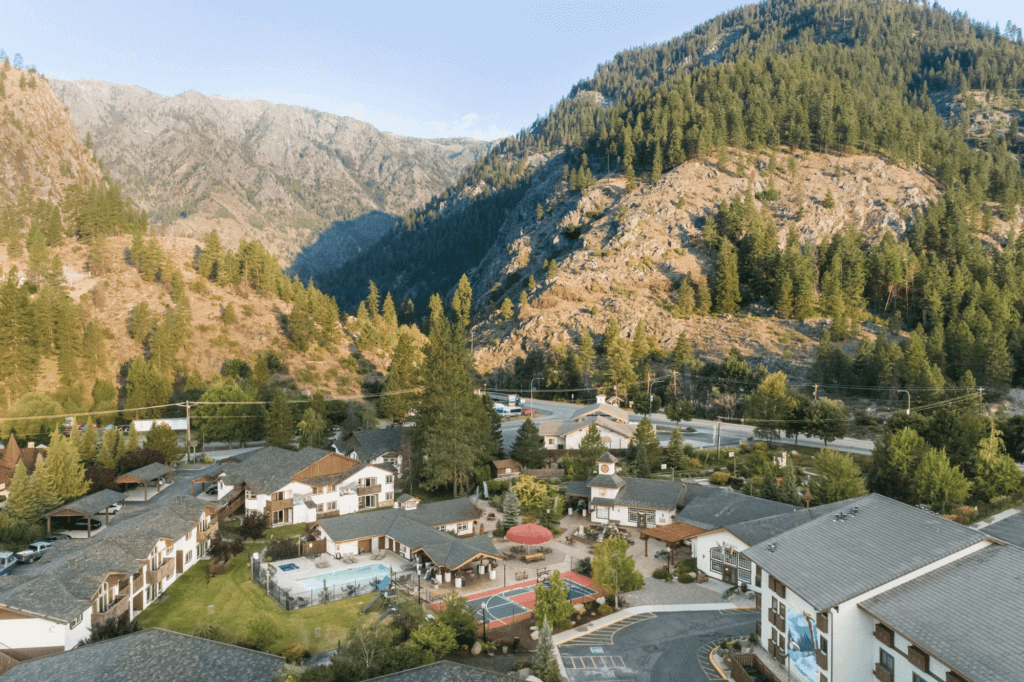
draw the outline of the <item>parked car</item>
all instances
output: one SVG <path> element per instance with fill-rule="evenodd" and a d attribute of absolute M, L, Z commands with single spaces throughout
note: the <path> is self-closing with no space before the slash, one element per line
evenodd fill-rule
<path fill-rule="evenodd" d="M 31 563 L 38 560 L 51 547 L 51 543 L 44 541 L 38 541 L 30 544 L 27 549 L 21 551 L 16 554 L 16 561 L 22 563 Z"/>
<path fill-rule="evenodd" d="M 74 527 L 77 529 L 84 530 L 89 529 L 90 520 L 84 518 L 75 522 Z M 98 520 L 92 519 L 91 522 L 91 529 L 95 530 L 101 527 L 102 523 Z"/>
<path fill-rule="evenodd" d="M 109 506 L 106 511 L 110 514 L 115 514 L 123 508 L 123 504 L 120 502 L 116 502 Z"/>
<path fill-rule="evenodd" d="M 206 494 L 211 495 L 216 495 L 218 492 L 218 486 L 216 485 L 212 485 L 206 490 Z"/>
<path fill-rule="evenodd" d="M 47 536 L 44 541 L 52 543 L 57 541 L 71 539 L 70 535 L 63 533 L 58 533 Z"/>

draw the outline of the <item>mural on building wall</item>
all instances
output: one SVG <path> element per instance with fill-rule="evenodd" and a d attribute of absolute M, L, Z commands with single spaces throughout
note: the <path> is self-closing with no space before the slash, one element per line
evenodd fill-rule
<path fill-rule="evenodd" d="M 793 674 L 798 676 L 806 682 L 818 682 L 818 668 L 816 660 L 815 643 L 817 639 L 816 625 L 808 615 L 795 610 L 789 610 L 787 614 L 788 655 L 789 659 L 787 666 Z"/>

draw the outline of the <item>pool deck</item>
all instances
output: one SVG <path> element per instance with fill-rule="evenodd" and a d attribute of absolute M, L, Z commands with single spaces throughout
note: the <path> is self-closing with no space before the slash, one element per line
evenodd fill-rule
<path fill-rule="evenodd" d="M 391 552 L 384 552 L 383 558 L 374 559 L 372 555 L 367 554 L 348 558 L 355 559 L 355 563 L 349 563 L 324 555 L 320 557 L 301 557 L 270 563 L 273 568 L 273 582 L 293 595 L 301 595 L 310 591 L 303 585 L 304 581 L 337 572 L 377 564 L 386 566 L 394 573 L 406 573 L 414 570 L 414 565 L 403 558 Z M 298 568 L 286 571 L 280 570 L 280 565 L 295 564 Z M 323 568 L 317 567 L 315 562 L 315 561 L 326 561 L 327 565 Z"/>

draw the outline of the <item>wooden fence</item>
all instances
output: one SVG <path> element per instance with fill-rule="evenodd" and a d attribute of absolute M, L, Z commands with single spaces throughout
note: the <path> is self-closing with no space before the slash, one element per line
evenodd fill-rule
<path fill-rule="evenodd" d="M 761 675 L 774 682 L 781 682 L 774 673 L 765 664 L 759 657 L 751 653 L 737 654 L 731 657 L 731 676 L 737 682 L 754 682 L 753 678 L 746 672 L 745 667 L 750 666 L 755 667 Z"/>
<path fill-rule="evenodd" d="M 308 541 L 299 543 L 300 556 L 318 556 L 326 552 L 326 539 L 322 539 L 310 542 Z"/>
<path fill-rule="evenodd" d="M 558 468 L 545 468 L 541 469 L 524 469 L 523 474 L 540 479 L 557 478 L 561 478 L 565 476 L 565 470 Z"/>

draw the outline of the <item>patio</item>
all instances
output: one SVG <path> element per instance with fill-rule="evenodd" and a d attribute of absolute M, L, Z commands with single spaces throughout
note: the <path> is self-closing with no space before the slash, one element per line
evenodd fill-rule
<path fill-rule="evenodd" d="M 352 571 L 351 576 L 357 578 L 360 571 L 376 565 L 385 566 L 398 583 L 407 583 L 411 580 L 415 585 L 415 566 L 399 555 L 387 550 L 379 553 L 345 557 L 340 560 L 325 554 L 287 559 L 270 563 L 270 577 L 274 585 L 294 598 L 310 599 L 310 584 L 343 571 Z M 357 580 L 343 583 L 347 593 L 347 585 L 351 584 L 356 588 L 352 590 L 353 595 L 367 592 L 377 588 L 370 584 L 370 576 L 367 572 L 367 580 Z M 291 565 L 297 568 L 282 569 Z M 321 585 L 319 591 L 324 591 Z"/>

